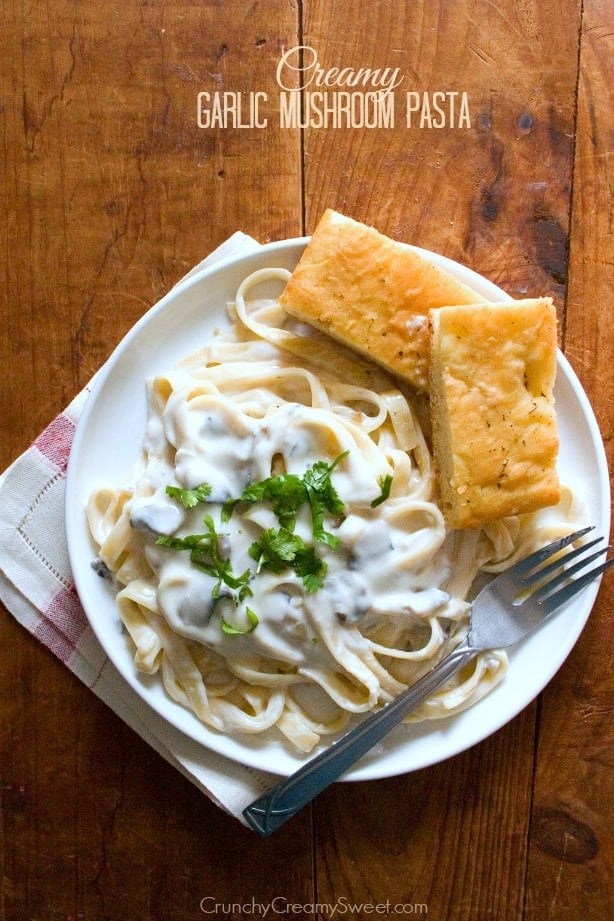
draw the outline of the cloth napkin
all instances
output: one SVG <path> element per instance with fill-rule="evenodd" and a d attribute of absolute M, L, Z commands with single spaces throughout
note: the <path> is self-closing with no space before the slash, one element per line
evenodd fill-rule
<path fill-rule="evenodd" d="M 216 804 L 243 823 L 242 810 L 274 783 L 274 776 L 236 763 L 202 747 L 158 716 L 122 678 L 105 654 L 88 623 L 74 588 L 63 527 L 66 467 L 75 429 L 90 389 L 89 384 L 0 477 L 0 601 L 29 632 L 47 647 L 104 702 L 162 756 Z M 238 231 L 187 274 L 178 285 L 221 259 L 253 251 L 260 245 L 249 236 Z"/>

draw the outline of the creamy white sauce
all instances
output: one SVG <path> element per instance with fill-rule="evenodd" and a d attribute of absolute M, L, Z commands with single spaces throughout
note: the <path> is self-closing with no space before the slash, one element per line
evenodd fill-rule
<path fill-rule="evenodd" d="M 342 427 L 330 429 L 330 413 L 296 403 L 282 403 L 259 418 L 248 416 L 215 394 L 200 394 L 191 399 L 179 388 L 168 401 L 159 424 L 151 421 L 148 431 L 149 462 L 131 506 L 132 527 L 179 537 L 204 532 L 203 515 L 210 514 L 236 576 L 249 568 L 251 595 L 238 604 L 225 584 L 219 586 L 220 597 L 215 599 L 216 579 L 193 566 L 187 550 L 176 551 L 148 542 L 145 554 L 159 581 L 157 596 L 159 608 L 174 631 L 219 651 L 229 660 L 262 656 L 283 668 L 336 667 L 335 659 L 320 635 L 323 624 L 327 635 L 342 634 L 346 648 L 359 647 L 366 642 L 354 627 L 367 615 L 399 613 L 409 618 L 443 610 L 451 599 L 439 587 L 448 575 L 444 556 L 433 550 L 434 523 L 427 512 L 404 518 L 396 514 L 394 502 L 384 502 L 372 509 L 371 502 L 380 495 L 383 470 L 371 469 L 359 452 L 350 453 L 334 470 L 331 481 L 347 508 L 337 521 L 327 516 L 324 527 L 340 539 L 336 550 L 317 542 L 316 551 L 328 566 L 323 586 L 311 595 L 291 568 L 278 575 L 257 568 L 248 550 L 264 528 L 278 528 L 279 522 L 267 503 L 237 506 L 229 522 L 221 521 L 222 502 L 239 496 L 248 484 L 268 478 L 280 457 L 285 471 L 302 476 L 309 467 L 323 459 L 329 463 L 346 449 L 347 438 Z M 187 511 L 164 491 L 167 484 L 193 489 L 205 482 L 211 485 L 209 500 Z M 309 508 L 303 506 L 294 531 L 308 543 L 314 542 Z M 230 636 L 221 629 L 222 617 L 235 628 L 247 632 Z M 251 630 L 247 608 L 254 612 L 259 623 Z"/>

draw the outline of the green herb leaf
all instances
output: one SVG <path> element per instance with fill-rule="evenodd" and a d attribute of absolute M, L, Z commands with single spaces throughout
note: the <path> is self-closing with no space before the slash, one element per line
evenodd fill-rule
<path fill-rule="evenodd" d="M 268 529 L 250 546 L 249 554 L 257 563 L 257 572 L 264 568 L 277 573 L 291 567 L 303 581 L 306 591 L 312 593 L 322 587 L 327 567 L 325 562 L 318 557 L 313 546 L 309 546 L 294 532 L 298 512 L 306 502 L 310 507 L 314 541 L 323 543 L 333 549 L 337 547 L 340 539 L 324 528 L 326 514 L 340 516 L 346 507 L 331 482 L 331 475 L 339 463 L 349 454 L 346 450 L 330 464 L 325 461 L 317 461 L 300 477 L 293 473 L 280 474 L 249 485 L 239 496 L 224 503 L 221 510 L 221 518 L 224 523 L 230 519 L 238 503 L 269 502 L 280 524 L 279 529 Z M 222 584 L 228 588 L 237 604 L 254 594 L 249 584 L 252 575 L 249 569 L 239 575 L 233 574 L 231 562 L 224 550 L 223 535 L 218 535 L 211 515 L 205 515 L 204 522 L 207 532 L 180 537 L 159 535 L 157 543 L 170 549 L 190 551 L 191 563 L 217 580 L 212 592 L 214 599 L 222 595 Z M 187 508 L 192 508 L 209 497 L 211 490 L 209 484 L 204 483 L 194 489 L 186 490 L 173 486 L 166 486 L 166 492 Z"/>
<path fill-rule="evenodd" d="M 325 508 L 332 514 L 339 515 L 344 511 L 345 506 L 333 486 L 331 480 L 331 475 L 340 462 L 348 456 L 349 451 L 345 451 L 336 458 L 330 465 L 323 461 L 318 461 L 305 473 L 303 478 L 307 489 L 318 496 Z"/>
<path fill-rule="evenodd" d="M 318 461 L 300 477 L 295 474 L 281 474 L 250 485 L 244 490 L 238 499 L 227 500 L 222 509 L 222 521 L 229 521 L 236 505 L 241 502 L 269 502 L 282 528 L 292 532 L 295 528 L 297 513 L 307 501 L 310 506 L 315 540 L 324 542 L 334 549 L 338 543 L 338 539 L 324 529 L 325 512 L 338 516 L 344 511 L 345 506 L 332 485 L 331 475 L 335 468 L 350 452 L 345 451 L 330 464 L 325 461 Z"/>
<path fill-rule="evenodd" d="M 293 474 L 281 474 L 250 485 L 244 489 L 238 499 L 227 500 L 222 510 L 222 520 L 228 521 L 236 505 L 241 502 L 255 503 L 265 501 L 269 502 L 282 527 L 292 530 L 295 526 L 297 513 L 302 504 L 307 500 L 306 490 L 301 478 Z"/>
<path fill-rule="evenodd" d="M 323 585 L 325 575 L 327 571 L 327 564 L 317 556 L 313 546 L 306 547 L 298 553 L 293 562 L 293 567 L 297 574 L 302 578 L 305 589 L 308 593 L 313 593 L 319 590 Z"/>
<path fill-rule="evenodd" d="M 331 475 L 335 468 L 350 452 L 346 451 L 337 457 L 333 463 L 329 465 L 324 461 L 317 462 L 305 473 L 303 478 L 307 492 L 311 510 L 314 539 L 325 543 L 333 549 L 338 545 L 339 539 L 324 529 L 324 518 L 326 512 L 338 516 L 344 511 L 345 506 L 332 484 Z"/>
<path fill-rule="evenodd" d="M 178 537 L 163 535 L 159 535 L 156 540 L 156 544 L 175 550 L 191 550 L 199 545 L 203 541 L 208 540 L 209 536 L 206 534 L 193 534 L 185 537 Z"/>
<path fill-rule="evenodd" d="M 195 534 L 184 537 L 178 537 L 159 535 L 156 544 L 175 550 L 189 550 L 191 563 L 218 581 L 212 592 L 214 598 L 219 597 L 222 583 L 232 590 L 238 592 L 238 598 L 240 602 L 253 593 L 248 583 L 251 576 L 250 569 L 237 576 L 232 571 L 231 561 L 223 555 L 220 549 L 222 535 L 218 535 L 211 515 L 206 515 L 204 521 L 207 531 L 203 534 Z"/>
<path fill-rule="evenodd" d="M 244 629 L 236 627 L 232 625 L 222 617 L 221 620 L 221 627 L 223 632 L 227 635 L 235 636 L 248 634 L 252 632 L 259 623 L 258 617 L 251 608 L 247 607 L 246 612 L 248 622 L 248 626 Z"/>
<path fill-rule="evenodd" d="M 272 528 L 263 531 L 259 538 L 250 546 L 249 555 L 259 563 L 259 569 L 266 568 L 276 573 L 280 573 L 295 561 L 297 553 L 306 546 L 300 537 L 284 528 L 277 530 Z"/>
<path fill-rule="evenodd" d="M 204 483 L 199 486 L 192 489 L 185 489 L 170 485 L 166 486 L 166 493 L 170 496 L 178 500 L 183 507 L 187 509 L 193 508 L 200 502 L 206 501 L 211 492 L 211 487 L 208 483 Z"/>
<path fill-rule="evenodd" d="M 291 566 L 303 582 L 306 589 L 310 594 L 322 587 L 324 576 L 327 570 L 326 562 L 317 557 L 314 547 L 306 545 L 302 538 L 284 528 L 278 530 L 270 529 L 263 531 L 258 540 L 253 543 L 249 550 L 250 556 L 258 562 L 258 571 L 263 568 L 279 574 Z"/>
<path fill-rule="evenodd" d="M 371 502 L 371 507 L 375 508 L 381 504 L 389 498 L 392 483 L 393 479 L 392 475 L 388 474 L 378 479 L 381 490 L 380 496 L 375 499 Z"/>

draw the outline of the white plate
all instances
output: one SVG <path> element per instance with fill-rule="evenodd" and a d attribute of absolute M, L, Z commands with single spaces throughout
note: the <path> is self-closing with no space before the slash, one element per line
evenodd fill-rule
<path fill-rule="evenodd" d="M 172 701 L 164 692 L 160 678 L 146 679 L 135 672 L 132 649 L 122 629 L 110 587 L 90 568 L 95 551 L 86 527 L 85 508 L 91 489 L 105 484 L 120 485 L 129 481 L 133 466 L 140 453 L 146 418 L 144 379 L 170 368 L 210 339 L 213 329 L 226 323 L 225 304 L 233 298 L 242 279 L 256 269 L 273 266 L 293 268 L 305 247 L 306 238 L 268 244 L 249 256 L 229 259 L 181 283 L 148 312 L 125 337 L 97 377 L 78 426 L 70 458 L 66 488 L 66 525 L 70 559 L 78 592 L 95 635 L 123 677 L 154 710 L 179 729 L 207 747 L 240 762 L 285 776 L 303 763 L 276 740 L 249 736 L 226 737 L 204 726 L 192 713 Z M 451 756 L 483 740 L 518 714 L 547 684 L 569 654 L 588 617 L 598 589 L 596 582 L 555 618 L 511 654 L 508 675 L 493 692 L 469 710 L 442 721 L 399 727 L 391 737 L 347 775 L 347 779 L 361 780 L 390 776 L 423 768 Z M 575 374 L 564 357 L 560 354 L 555 392 L 561 441 L 560 476 L 587 504 L 589 520 L 605 535 L 609 534 L 609 480 L 603 444 L 593 412 Z M 421 252 L 490 300 L 509 300 L 505 292 L 472 271 L 438 254 Z M 277 282 L 256 292 L 256 296 L 278 295 L 281 285 Z"/>

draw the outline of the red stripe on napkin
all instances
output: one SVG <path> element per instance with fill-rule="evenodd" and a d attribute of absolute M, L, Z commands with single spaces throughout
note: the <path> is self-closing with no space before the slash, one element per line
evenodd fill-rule
<path fill-rule="evenodd" d="M 74 648 L 87 627 L 88 623 L 74 586 L 70 586 L 59 591 L 42 611 L 43 616 L 46 622 L 52 624 Z"/>
<path fill-rule="evenodd" d="M 34 442 L 34 446 L 48 460 L 62 470 L 66 468 L 76 426 L 74 420 L 65 413 L 61 413 L 49 425 Z"/>
<path fill-rule="evenodd" d="M 75 652 L 75 646 L 49 621 L 42 620 L 36 627 L 33 632 L 34 636 L 44 644 L 62 663 L 67 664 Z"/>

